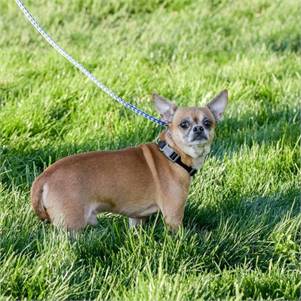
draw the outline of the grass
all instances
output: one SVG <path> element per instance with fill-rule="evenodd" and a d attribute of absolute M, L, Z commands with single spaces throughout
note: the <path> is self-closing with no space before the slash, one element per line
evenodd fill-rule
<path fill-rule="evenodd" d="M 176 235 L 171 235 L 165 228 L 160 216 L 155 217 L 137 233 L 130 230 L 124 217 L 102 214 L 97 227 L 89 227 L 74 240 L 65 233 L 39 221 L 30 208 L 29 191 L 33 179 L 49 164 L 66 155 L 91 150 L 115 149 L 154 140 L 160 129 L 153 124 L 125 109 L 105 95 L 46 44 L 25 20 L 13 1 L 0 0 L 0 170 L 0 299 L 54 299 L 174 300 L 259 299 L 296 300 L 300 298 L 300 204 L 300 93 L 301 67 L 300 2 L 292 0 L 219 1 L 214 0 L 96 1 L 26 1 L 27 6 L 56 40 L 100 79 L 120 95 L 148 112 L 154 112 L 149 100 L 151 92 L 156 91 L 182 105 L 201 105 L 225 87 L 230 91 L 230 103 L 221 125 L 210 157 L 193 181 L 185 212 L 184 228 Z"/>

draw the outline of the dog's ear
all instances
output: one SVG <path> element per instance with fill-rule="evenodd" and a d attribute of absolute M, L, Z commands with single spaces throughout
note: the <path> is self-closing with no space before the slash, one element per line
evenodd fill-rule
<path fill-rule="evenodd" d="M 208 103 L 207 106 L 214 116 L 217 122 L 221 120 L 223 116 L 224 111 L 228 102 L 228 91 L 226 90 L 224 90 L 221 92 Z"/>
<path fill-rule="evenodd" d="M 168 123 L 170 123 L 177 108 L 176 105 L 171 102 L 163 97 L 153 92 L 152 97 L 156 110 L 161 116 L 162 120 Z"/>

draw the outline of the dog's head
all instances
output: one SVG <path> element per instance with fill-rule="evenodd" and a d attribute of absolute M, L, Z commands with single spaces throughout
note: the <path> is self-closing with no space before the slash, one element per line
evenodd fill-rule
<path fill-rule="evenodd" d="M 168 100 L 156 94 L 153 94 L 153 98 L 156 109 L 160 113 L 162 120 L 168 124 L 168 130 L 175 144 L 185 153 L 194 158 L 196 158 L 202 154 L 204 146 L 210 146 L 213 140 L 216 123 L 220 121 L 223 115 L 228 99 L 228 94 L 225 89 L 206 105 L 202 107 L 178 107 Z"/>

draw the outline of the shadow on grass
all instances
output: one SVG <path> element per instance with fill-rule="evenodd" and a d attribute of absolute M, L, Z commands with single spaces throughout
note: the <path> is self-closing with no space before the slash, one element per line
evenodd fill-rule
<path fill-rule="evenodd" d="M 225 118 L 219 126 L 218 128 L 216 142 L 213 146 L 212 155 L 222 159 L 224 154 L 230 154 L 236 152 L 244 145 L 251 147 L 254 145 L 272 145 L 279 142 L 284 141 L 286 145 L 295 146 L 300 136 L 300 128 L 301 116 L 297 107 L 296 108 L 286 107 L 271 111 L 267 104 L 265 104 L 260 112 L 252 115 L 249 113 L 241 115 L 237 118 Z"/>
<path fill-rule="evenodd" d="M 299 225 L 301 220 L 299 199 L 300 193 L 296 187 L 283 192 L 278 192 L 265 196 L 256 195 L 251 197 L 241 195 L 238 202 L 233 202 L 235 195 L 223 200 L 223 204 L 219 208 L 207 206 L 200 209 L 195 203 L 188 203 L 186 207 L 184 221 L 184 227 L 201 237 L 206 233 L 210 236 L 207 247 L 209 251 L 205 251 L 202 243 L 198 246 L 201 252 L 208 253 L 210 258 L 206 264 L 214 269 L 213 262 L 218 262 L 219 268 L 233 268 L 247 263 L 249 267 L 258 267 L 263 270 L 267 270 L 270 261 L 286 262 L 287 259 L 286 254 L 275 254 L 275 244 L 272 240 L 273 235 L 279 230 L 280 223 L 284 233 L 293 224 L 292 219 L 299 219 Z M 292 237 L 296 236 L 298 227 L 294 230 L 290 229 L 290 234 Z M 298 260 L 296 255 L 294 261 Z"/>
<path fill-rule="evenodd" d="M 216 229 L 219 225 L 221 220 L 230 217 L 243 223 L 251 217 L 255 220 L 260 219 L 264 215 L 266 224 L 271 226 L 279 221 L 290 211 L 292 217 L 298 215 L 300 212 L 300 204 L 298 203 L 298 199 L 300 192 L 296 187 L 283 192 L 277 192 L 267 196 L 254 195 L 252 196 L 241 196 L 239 197 L 232 195 L 222 201 L 218 208 L 216 206 L 212 207 L 210 205 L 205 207 L 199 208 L 199 203 L 187 203 L 185 211 L 184 223 L 188 229 L 191 229 L 197 231 L 210 231 Z"/>
<path fill-rule="evenodd" d="M 99 215 L 98 224 L 94 227 L 89 226 L 81 233 L 77 239 L 70 238 L 70 247 L 80 266 L 84 264 L 93 266 L 100 263 L 116 270 L 116 260 L 125 253 L 129 255 L 140 250 L 141 254 L 154 254 L 152 261 L 157 262 L 163 251 L 167 249 L 166 260 L 171 260 L 170 266 L 166 267 L 170 273 L 177 273 L 177 261 L 184 262 L 189 258 L 194 258 L 191 264 L 194 269 L 200 269 L 204 268 L 215 272 L 219 269 L 240 267 L 247 263 L 250 268 L 259 268 L 263 271 L 267 269 L 271 261 L 278 262 L 282 254 L 275 254 L 274 244 L 271 240 L 271 236 L 275 231 L 280 223 L 286 218 L 292 219 L 301 214 L 298 202 L 299 190 L 291 189 L 283 193 L 276 193 L 264 197 L 256 196 L 251 198 L 241 197 L 245 201 L 231 207 L 227 207 L 228 200 L 224 200 L 225 205 L 218 209 L 208 207 L 198 208 L 188 203 L 186 207 L 184 221 L 185 239 L 178 244 L 178 238 L 168 232 L 164 226 L 161 215 L 157 216 L 151 216 L 141 232 L 133 235 L 133 231 L 127 227 L 127 218 L 115 215 L 105 214 Z M 20 231 L 13 230 L 16 235 L 6 235 L 2 237 L 0 247 L 3 253 L 13 253 L 34 258 L 48 249 L 49 245 L 60 245 L 59 231 L 50 224 L 38 222 L 34 214 L 30 213 L 33 218 L 32 222 Z M 175 260 L 173 250 L 176 246 L 181 249 Z M 55 239 L 59 240 L 53 243 Z"/>

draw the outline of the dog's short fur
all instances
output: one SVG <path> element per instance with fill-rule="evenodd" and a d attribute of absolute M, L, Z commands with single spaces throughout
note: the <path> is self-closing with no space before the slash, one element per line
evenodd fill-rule
<path fill-rule="evenodd" d="M 146 217 L 160 210 L 166 223 L 171 229 L 176 230 L 182 223 L 184 208 L 189 189 L 191 179 L 188 173 L 184 168 L 168 159 L 159 149 L 154 142 L 136 147 L 115 151 L 92 152 L 75 155 L 64 158 L 56 162 L 45 170 L 34 182 L 32 186 L 31 195 L 33 209 L 42 220 L 47 219 L 55 225 L 72 230 L 79 230 L 87 225 L 97 223 L 97 213 L 105 211 L 124 215 L 130 217 L 130 225 L 134 226 L 143 222 Z M 207 105 L 203 107 L 178 108 L 171 102 L 158 95 L 153 95 L 155 106 L 161 116 L 168 124 L 168 128 L 160 134 L 160 139 L 165 141 L 180 155 L 183 162 L 187 165 L 197 169 L 201 168 L 208 153 L 213 139 L 216 124 L 221 118 L 227 103 L 227 91 L 223 91 Z"/>

